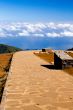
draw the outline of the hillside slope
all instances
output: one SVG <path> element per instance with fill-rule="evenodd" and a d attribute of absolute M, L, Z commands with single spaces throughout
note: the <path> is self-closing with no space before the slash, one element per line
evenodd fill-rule
<path fill-rule="evenodd" d="M 2 44 L 0 44 L 0 54 L 3 53 L 10 53 L 18 51 L 22 51 L 22 49 L 11 46 L 6 45 Z"/>
<path fill-rule="evenodd" d="M 7 79 L 8 73 L 10 66 L 13 55 L 12 53 L 7 53 L 5 54 L 0 54 L 0 104 L 1 102 L 2 97 L 3 93 L 3 92 L 5 85 Z"/>

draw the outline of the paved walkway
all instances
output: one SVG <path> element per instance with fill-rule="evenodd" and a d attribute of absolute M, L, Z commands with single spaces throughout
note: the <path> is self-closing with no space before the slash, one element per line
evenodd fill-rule
<path fill-rule="evenodd" d="M 1 106 L 1 110 L 73 110 L 73 76 L 71 76 L 68 74 L 62 71 L 58 70 L 52 70 L 42 66 L 40 65 L 45 65 L 49 64 L 47 63 L 43 60 L 33 54 L 33 52 L 18 52 L 15 54 L 14 55 L 11 67 L 9 74 L 9 76 L 6 85 L 2 102 Z"/>

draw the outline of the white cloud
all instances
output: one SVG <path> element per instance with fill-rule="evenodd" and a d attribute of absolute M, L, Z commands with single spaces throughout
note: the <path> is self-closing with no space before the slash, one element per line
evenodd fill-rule
<path fill-rule="evenodd" d="M 53 29 L 57 29 L 56 24 L 52 22 L 51 22 L 47 24 L 48 28 Z"/>
<path fill-rule="evenodd" d="M 71 37 L 73 37 L 73 32 L 67 31 L 65 31 L 61 33 L 62 36 Z"/>
<path fill-rule="evenodd" d="M 33 34 L 33 36 L 38 37 L 44 37 L 44 34 Z"/>
<path fill-rule="evenodd" d="M 42 23 L 39 23 L 35 24 L 35 28 L 36 26 L 39 30 L 39 28 L 42 29 L 46 28 L 46 25 Z"/>
<path fill-rule="evenodd" d="M 24 24 L 24 28 L 26 28 L 28 32 L 35 33 L 36 31 L 41 32 L 42 30 L 43 25 L 37 24 Z"/>
<path fill-rule="evenodd" d="M 54 32 L 52 33 L 48 33 L 46 34 L 48 38 L 49 37 L 60 37 L 60 34 Z"/>
<path fill-rule="evenodd" d="M 31 36 L 38 37 L 73 37 L 73 24 L 65 23 L 52 23 L 54 22 L 46 23 L 38 23 L 34 24 L 28 23 L 21 22 L 23 23 L 19 22 L 17 23 L 12 23 L 0 24 L 0 37 L 14 37 L 18 36 L 19 37 L 23 36 L 24 37 L 29 36 L 33 37 Z"/>
<path fill-rule="evenodd" d="M 6 37 L 6 34 L 1 32 L 0 33 L 0 37 Z"/>
<path fill-rule="evenodd" d="M 58 23 L 57 28 L 62 28 L 62 29 L 66 28 L 70 28 L 71 26 L 71 24 L 59 24 Z"/>
<path fill-rule="evenodd" d="M 24 30 L 21 32 L 17 34 L 20 36 L 29 36 L 30 35 L 28 31 Z"/>

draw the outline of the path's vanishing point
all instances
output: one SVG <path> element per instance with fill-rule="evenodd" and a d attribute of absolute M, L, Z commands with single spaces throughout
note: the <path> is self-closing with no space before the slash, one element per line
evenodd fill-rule
<path fill-rule="evenodd" d="M 52 70 L 42 66 L 40 65 L 45 65 L 49 64 L 45 62 L 45 61 L 34 55 L 32 51 L 30 52 L 19 52 L 15 53 L 13 59 L 11 67 L 8 78 L 6 85 L 2 102 L 1 106 L 1 110 L 73 110 L 73 76 L 71 76 L 68 74 L 62 71 L 58 70 Z"/>

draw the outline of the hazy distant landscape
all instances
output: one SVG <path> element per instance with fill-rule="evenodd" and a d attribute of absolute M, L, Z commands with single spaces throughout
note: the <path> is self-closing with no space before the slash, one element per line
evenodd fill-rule
<path fill-rule="evenodd" d="M 70 37 L 64 38 L 66 37 L 60 38 L 50 38 L 52 37 L 48 38 L 43 38 L 37 37 L 39 38 L 32 37 L 34 38 L 22 37 L 16 37 L 14 38 L 0 38 L 0 43 L 4 44 L 8 44 L 9 45 L 18 47 L 22 49 L 40 49 L 45 48 L 60 49 L 65 49 L 65 50 L 73 47 L 73 38 L 68 38 Z"/>

